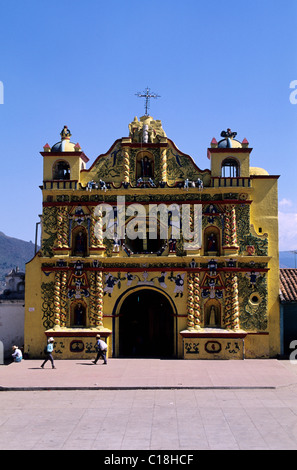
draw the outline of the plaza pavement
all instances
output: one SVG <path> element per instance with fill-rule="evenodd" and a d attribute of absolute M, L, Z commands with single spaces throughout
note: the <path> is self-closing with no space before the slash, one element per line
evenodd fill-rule
<path fill-rule="evenodd" d="M 181 452 L 189 453 L 201 450 L 297 450 L 297 365 L 286 361 L 270 360 L 218 361 L 197 361 L 142 359 L 109 359 L 107 366 L 83 360 L 56 361 L 56 369 L 52 370 L 49 363 L 41 370 L 41 360 L 25 360 L 0 367 L 0 450 L 93 450 L 112 451 L 117 456 L 123 451 L 133 454 L 139 450 Z"/>
<path fill-rule="evenodd" d="M 172 360 L 150 359 L 113 359 L 108 359 L 108 365 L 103 365 L 101 360 L 95 365 L 89 360 L 55 360 L 56 369 L 52 369 L 49 361 L 43 369 L 39 368 L 43 360 L 24 360 L 20 363 L 12 363 L 6 366 L 0 366 L 0 390 L 35 390 L 50 389 L 54 390 L 97 389 L 128 389 L 189 388 L 269 388 L 297 384 L 297 364 L 292 364 L 288 361 L 280 361 L 272 359 L 254 360 Z"/>

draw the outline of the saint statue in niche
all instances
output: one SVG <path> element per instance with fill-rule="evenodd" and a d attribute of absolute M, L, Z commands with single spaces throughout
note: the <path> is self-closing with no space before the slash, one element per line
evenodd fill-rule
<path fill-rule="evenodd" d="M 79 303 L 75 306 L 74 313 L 74 325 L 77 326 L 85 326 L 85 311 L 81 303 Z"/>
<path fill-rule="evenodd" d="M 214 233 L 210 233 L 207 240 L 207 251 L 210 252 L 216 252 L 217 250 L 217 239 L 215 234 Z"/>
<path fill-rule="evenodd" d="M 141 176 L 144 177 L 153 177 L 152 165 L 150 159 L 149 160 L 148 156 L 144 156 L 142 160 L 141 161 Z"/>
<path fill-rule="evenodd" d="M 208 312 L 206 319 L 206 323 L 205 326 L 213 328 L 218 327 L 220 326 L 219 317 L 219 309 L 213 305 L 212 305 Z"/>
<path fill-rule="evenodd" d="M 76 255 L 84 256 L 86 252 L 86 246 L 85 237 L 82 231 L 78 232 L 75 238 L 74 253 Z"/>

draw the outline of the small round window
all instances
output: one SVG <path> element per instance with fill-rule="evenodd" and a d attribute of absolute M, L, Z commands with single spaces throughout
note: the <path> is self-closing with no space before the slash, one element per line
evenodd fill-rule
<path fill-rule="evenodd" d="M 256 292 L 255 294 L 255 292 L 251 294 L 249 298 L 249 302 L 252 306 L 256 306 L 260 304 L 262 299 L 261 298 L 260 294 Z"/>

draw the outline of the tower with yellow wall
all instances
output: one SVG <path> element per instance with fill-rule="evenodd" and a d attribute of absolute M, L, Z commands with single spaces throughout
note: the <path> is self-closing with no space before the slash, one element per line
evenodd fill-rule
<path fill-rule="evenodd" d="M 277 190 L 277 176 L 271 176 L 265 170 L 250 166 L 252 149 L 246 139 L 239 141 L 231 130 L 223 131 L 219 141 L 213 138 L 207 152 L 211 169 L 202 170 L 167 137 L 160 121 L 146 115 L 129 123 L 129 135 L 118 140 L 87 169 L 88 159 L 79 145 L 72 143 L 70 130 L 65 126 L 61 133 L 61 140 L 51 147 L 47 143 L 41 153 L 44 163 L 42 192 L 41 249 L 26 267 L 25 324 L 25 353 L 32 357 L 42 357 L 46 337 L 53 336 L 55 340 L 55 357 L 60 358 L 93 358 L 95 351 L 95 338 L 98 331 L 107 342 L 109 357 L 172 357 L 190 359 L 233 359 L 275 357 L 280 351 Z"/>

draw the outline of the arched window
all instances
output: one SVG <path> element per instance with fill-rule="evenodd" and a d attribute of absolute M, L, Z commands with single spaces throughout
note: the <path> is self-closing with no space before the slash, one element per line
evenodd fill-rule
<path fill-rule="evenodd" d="M 225 177 L 230 178 L 239 177 L 239 164 L 237 160 L 233 158 L 227 158 L 222 162 L 221 173 L 221 177 Z"/>
<path fill-rule="evenodd" d="M 17 284 L 17 292 L 21 293 L 24 292 L 25 288 L 25 286 L 24 282 L 21 282 Z"/>
<path fill-rule="evenodd" d="M 157 218 L 155 222 L 155 227 L 150 227 L 148 218 L 145 222 L 145 233 L 143 238 L 134 238 L 136 239 L 129 238 L 127 233 L 125 240 L 125 245 L 129 250 L 133 254 L 140 254 L 140 253 L 161 255 L 164 251 L 166 246 L 166 239 L 160 237 L 165 234 L 161 233 L 160 222 Z M 141 235 L 141 233 L 138 234 Z"/>
<path fill-rule="evenodd" d="M 64 161 L 59 161 L 55 163 L 53 167 L 53 179 L 56 180 L 69 180 L 70 178 L 70 166 L 68 162 Z"/>

